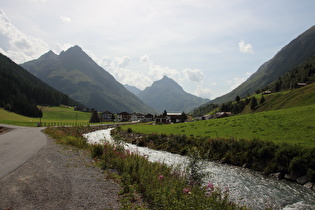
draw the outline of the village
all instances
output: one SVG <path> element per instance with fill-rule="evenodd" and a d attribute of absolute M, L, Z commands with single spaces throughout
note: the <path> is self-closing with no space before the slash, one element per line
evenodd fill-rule
<path fill-rule="evenodd" d="M 212 115 L 204 115 L 192 117 L 194 116 L 187 114 L 184 113 L 186 112 L 179 113 L 181 112 L 168 112 L 164 111 L 163 113 L 159 115 L 137 113 L 133 113 L 123 112 L 115 114 L 110 112 L 111 111 L 106 111 L 99 113 L 100 122 L 155 122 L 155 124 L 166 124 L 179 123 L 196 121 L 213 119 L 232 116 L 232 112 L 218 112 Z"/>

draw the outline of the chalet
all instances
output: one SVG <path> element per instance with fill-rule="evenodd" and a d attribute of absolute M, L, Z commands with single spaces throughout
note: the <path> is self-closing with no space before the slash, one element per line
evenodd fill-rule
<path fill-rule="evenodd" d="M 159 117 L 158 115 L 155 119 L 155 123 L 158 124 L 162 123 L 163 124 L 168 124 L 172 121 L 171 120 L 169 116 L 161 115 Z"/>
<path fill-rule="evenodd" d="M 148 113 L 148 114 L 144 116 L 144 121 L 149 122 L 154 120 L 154 116 L 152 114 Z"/>
<path fill-rule="evenodd" d="M 104 111 L 106 112 L 102 112 L 100 118 L 102 122 L 108 122 L 113 121 L 114 117 L 114 114 L 108 111 Z"/>
<path fill-rule="evenodd" d="M 131 114 L 131 116 L 130 121 L 144 121 L 144 115 L 140 113 L 135 113 Z"/>
<path fill-rule="evenodd" d="M 126 122 L 130 121 L 131 117 L 131 115 L 129 113 L 125 112 L 120 112 L 122 113 L 118 113 L 117 116 L 117 121 L 122 122 Z"/>
<path fill-rule="evenodd" d="M 183 118 L 182 113 L 167 113 L 166 117 L 165 115 L 161 115 L 157 117 L 156 116 L 155 122 L 158 123 L 162 123 L 166 124 L 171 123 L 176 123 L 183 122 Z"/>
<path fill-rule="evenodd" d="M 183 122 L 182 117 L 182 113 L 167 113 L 168 117 L 169 116 L 172 123 L 176 123 Z"/>

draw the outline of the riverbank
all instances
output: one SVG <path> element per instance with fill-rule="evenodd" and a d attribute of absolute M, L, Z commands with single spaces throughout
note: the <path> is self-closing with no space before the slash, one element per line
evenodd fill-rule
<path fill-rule="evenodd" d="M 212 139 L 189 137 L 182 135 L 148 134 L 133 133 L 129 127 L 126 131 L 119 128 L 113 131 L 113 134 L 118 136 L 126 142 L 141 146 L 149 147 L 153 149 L 162 150 L 182 155 L 186 155 L 190 148 L 195 147 L 199 148 L 204 157 L 207 159 L 251 169 L 260 172 L 278 179 L 284 179 L 298 183 L 309 189 L 315 191 L 314 174 L 315 174 L 314 167 L 315 149 L 308 150 L 304 148 L 302 149 L 297 146 L 295 147 L 291 145 L 278 145 L 268 142 L 256 140 L 250 141 L 238 141 L 234 139 Z"/>
<path fill-rule="evenodd" d="M 221 164 L 216 161 L 203 161 L 204 171 L 210 176 L 204 179 L 205 186 L 208 182 L 212 182 L 213 186 L 217 186 L 221 189 L 228 189 L 229 193 L 229 200 L 236 203 L 241 204 L 253 209 L 314 209 L 315 203 L 314 198 L 315 192 L 295 183 L 284 180 L 279 181 L 273 178 L 268 177 L 249 169 L 225 164 Z M 155 150 L 144 147 L 137 146 L 133 144 L 121 142 L 120 144 L 127 150 L 141 155 L 147 158 L 151 162 L 164 163 L 171 167 L 180 166 L 186 166 L 188 157 L 187 156 L 175 154 L 160 150 Z M 112 138 L 110 134 L 110 129 L 92 132 L 84 135 L 88 140 L 90 142 L 104 143 L 109 142 L 115 143 L 116 141 L 120 142 L 118 138 L 114 137 Z"/>

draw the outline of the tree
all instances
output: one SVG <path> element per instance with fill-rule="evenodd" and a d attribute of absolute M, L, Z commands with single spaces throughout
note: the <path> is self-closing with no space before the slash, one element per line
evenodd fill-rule
<path fill-rule="evenodd" d="M 165 110 L 164 109 L 163 116 L 167 116 L 167 111 Z"/>
<path fill-rule="evenodd" d="M 251 110 L 254 110 L 258 105 L 257 100 L 254 96 L 251 101 Z"/>
<path fill-rule="evenodd" d="M 93 123 L 99 123 L 100 121 L 100 120 L 97 110 L 94 110 L 91 115 L 90 121 L 88 122 Z"/>
<path fill-rule="evenodd" d="M 262 95 L 260 102 L 260 104 L 263 104 L 266 100 L 264 96 Z"/>
<path fill-rule="evenodd" d="M 186 112 L 182 112 L 181 117 L 182 122 L 185 122 L 187 119 L 188 118 L 186 114 L 184 113 Z"/>
<path fill-rule="evenodd" d="M 240 96 L 238 94 L 235 100 L 237 103 L 240 101 Z"/>

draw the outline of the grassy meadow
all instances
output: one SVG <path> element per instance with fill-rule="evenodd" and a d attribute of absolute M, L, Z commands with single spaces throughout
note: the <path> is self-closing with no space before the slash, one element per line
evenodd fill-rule
<path fill-rule="evenodd" d="M 315 148 L 315 105 L 309 105 L 311 106 L 296 107 L 285 109 L 261 112 L 251 114 L 239 115 L 231 117 L 184 123 L 164 125 L 139 124 L 122 126 L 122 129 L 126 130 L 131 127 L 132 132 L 148 134 L 152 133 L 163 134 L 182 134 L 189 136 L 219 138 L 251 139 L 257 138 L 258 139 L 272 141 L 276 143 L 284 143 L 284 142 L 295 145 L 296 144 L 306 147 L 311 147 Z"/>
<path fill-rule="evenodd" d="M 44 126 L 49 124 L 52 125 L 73 124 L 77 123 L 80 124 L 84 124 L 88 123 L 89 119 L 90 119 L 91 113 L 80 112 L 78 111 L 74 111 L 73 107 L 71 108 L 70 108 L 66 106 L 62 106 L 58 107 L 43 107 L 42 112 L 43 110 L 43 116 L 41 120 Z M 40 120 L 39 118 L 35 118 L 27 117 L 11 112 L 9 112 L 1 108 L 0 111 L 0 123 L 2 124 L 6 124 L 24 126 L 28 126 L 32 127 L 37 126 L 37 123 L 41 121 Z"/>

